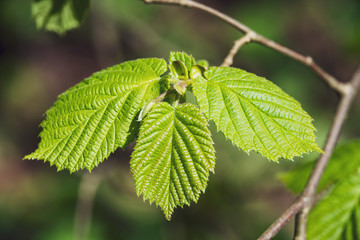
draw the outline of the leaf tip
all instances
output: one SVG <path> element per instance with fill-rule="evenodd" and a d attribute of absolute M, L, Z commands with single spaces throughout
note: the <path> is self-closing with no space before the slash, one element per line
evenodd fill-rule
<path fill-rule="evenodd" d="M 41 154 L 38 153 L 38 150 L 35 151 L 27 155 L 26 155 L 21 159 L 24 160 L 41 160 L 42 156 L 41 158 Z"/>
<path fill-rule="evenodd" d="M 171 221 L 172 212 L 164 212 L 166 220 L 169 221 Z"/>
<path fill-rule="evenodd" d="M 34 160 L 33 156 L 32 158 L 32 153 L 27 155 L 26 155 L 21 159 L 24 160 Z"/>
<path fill-rule="evenodd" d="M 320 154 L 324 154 L 324 152 L 317 144 L 315 151 L 319 152 Z"/>

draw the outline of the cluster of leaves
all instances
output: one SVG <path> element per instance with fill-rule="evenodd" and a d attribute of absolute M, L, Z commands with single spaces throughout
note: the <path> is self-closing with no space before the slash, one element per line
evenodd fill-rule
<path fill-rule="evenodd" d="M 282 157 L 290 159 L 309 151 L 321 151 L 315 141 L 314 129 L 311 117 L 301 108 L 300 104 L 268 80 L 240 69 L 225 67 L 208 67 L 206 61 L 196 61 L 193 57 L 181 52 L 171 52 L 169 62 L 169 72 L 165 60 L 156 58 L 140 59 L 123 63 L 98 72 L 61 94 L 56 102 L 46 113 L 46 118 L 42 123 L 41 141 L 37 150 L 24 158 L 31 159 L 42 159 L 56 166 L 58 170 L 68 169 L 72 172 L 85 168 L 91 170 L 118 148 L 124 148 L 137 137 L 137 142 L 130 163 L 138 194 L 160 206 L 169 220 L 175 206 L 189 205 L 191 201 L 197 201 L 201 192 L 205 191 L 210 171 L 214 171 L 215 163 L 215 153 L 211 136 L 208 126 L 208 120 L 213 120 L 220 131 L 238 147 L 246 152 L 253 150 L 272 160 L 277 160 Z M 185 103 L 187 90 L 193 92 L 200 108 L 193 104 Z"/>
<path fill-rule="evenodd" d="M 334 152 L 317 188 L 318 194 L 324 195 L 321 200 L 315 206 L 310 213 L 307 228 L 307 238 L 313 240 L 353 240 L 360 239 L 360 146 L 360 140 L 354 140 L 338 147 Z M 292 192 L 298 194 L 303 190 L 315 164 L 315 160 L 302 165 L 287 173 L 280 175 L 280 178 Z"/>
<path fill-rule="evenodd" d="M 170 53 L 168 73 L 165 60 L 155 58 L 130 61 L 100 71 L 60 95 L 56 103 L 46 112 L 46 118 L 42 123 L 41 141 L 37 150 L 24 158 L 31 159 L 42 159 L 56 166 L 58 170 L 68 169 L 72 172 L 85 168 L 91 170 L 118 148 L 124 148 L 137 138 L 137 142 L 130 163 L 137 194 L 160 206 L 169 220 L 175 207 L 187 205 L 198 200 L 200 193 L 205 191 L 210 171 L 214 172 L 215 162 L 215 153 L 207 120 L 213 120 L 218 129 L 235 145 L 246 152 L 253 150 L 276 162 L 279 158 L 291 158 L 310 151 L 323 152 L 316 143 L 311 117 L 301 108 L 300 104 L 275 85 L 265 79 L 239 69 L 214 67 L 208 68 L 207 61 L 197 61 L 186 53 Z M 310 213 L 307 230 L 307 238 L 318 240 L 360 239 L 360 141 L 354 141 L 336 149 L 318 187 L 318 191 L 323 197 Z M 78 27 L 85 20 L 91 0 L 32 0 L 32 12 L 37 28 L 55 32 L 61 35 L 67 31 Z M 288 173 L 281 175 L 282 180 L 294 193 L 299 194 L 303 190 L 315 164 L 315 161 L 304 164 Z M 186 102 L 186 91 L 191 91 L 195 96 L 199 107 Z"/>

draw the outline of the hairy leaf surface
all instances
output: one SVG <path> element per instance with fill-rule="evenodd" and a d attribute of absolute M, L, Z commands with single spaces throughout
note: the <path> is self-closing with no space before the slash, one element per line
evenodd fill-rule
<path fill-rule="evenodd" d="M 333 155 L 332 155 L 328 165 L 325 170 L 324 174 L 322 176 L 318 186 L 318 191 L 322 191 L 327 187 L 338 180 L 351 175 L 359 169 L 360 165 L 360 140 L 354 140 L 345 144 L 338 146 L 334 151 Z M 292 192 L 297 193 L 301 193 L 304 188 L 311 173 L 315 165 L 316 161 L 312 161 L 302 165 L 287 173 L 281 174 L 279 177 Z"/>
<path fill-rule="evenodd" d="M 90 0 L 33 0 L 32 5 L 32 15 L 35 19 L 37 29 L 45 29 L 49 31 L 53 31 L 59 34 L 62 34 L 69 30 L 70 30 L 79 26 L 85 18 L 90 4 Z"/>
<path fill-rule="evenodd" d="M 161 207 L 167 219 L 169 220 L 173 211 L 176 206 L 190 205 L 191 201 L 197 201 L 201 192 L 205 191 L 209 175 L 209 171 L 214 171 L 215 162 L 214 149 L 210 133 L 207 127 L 208 123 L 198 108 L 191 104 L 185 104 L 174 107 L 168 103 L 165 102 L 155 105 L 145 118 L 141 126 L 138 140 L 130 162 L 137 193 L 138 195 L 142 194 L 144 199 L 148 199 L 150 203 L 154 202 Z"/>
<path fill-rule="evenodd" d="M 328 195 L 314 207 L 309 216 L 307 227 L 307 238 L 310 240 L 338 240 L 342 239 L 347 240 L 355 240 L 359 239 L 360 225 L 360 176 L 358 172 L 345 178 L 338 182 Z"/>
<path fill-rule="evenodd" d="M 84 168 L 91 170 L 106 158 L 119 147 L 125 147 L 134 137 L 130 132 L 136 132 L 136 123 L 135 118 L 142 107 L 160 94 L 161 82 L 160 75 L 166 71 L 166 64 L 164 60 L 153 58 L 125 62 L 98 72 L 61 94 L 56 102 L 46 113 L 46 118 L 42 123 L 43 130 L 40 135 L 41 141 L 37 150 L 24 158 L 31 159 L 42 159 L 56 165 L 58 170 L 68 169 L 72 172 Z"/>
<path fill-rule="evenodd" d="M 200 108 L 208 118 L 214 121 L 218 129 L 224 133 L 225 137 L 229 139 L 237 146 L 247 152 L 254 150 L 260 153 L 264 156 L 272 160 L 277 160 L 281 157 L 291 159 L 294 157 L 310 151 L 322 151 L 315 141 L 314 128 L 312 124 L 312 118 L 303 110 L 298 102 L 285 93 L 278 87 L 269 81 L 263 78 L 247 72 L 243 70 L 227 67 L 213 67 L 205 72 L 205 77 L 200 77 L 196 78 L 193 84 L 193 92 L 197 99 Z"/>

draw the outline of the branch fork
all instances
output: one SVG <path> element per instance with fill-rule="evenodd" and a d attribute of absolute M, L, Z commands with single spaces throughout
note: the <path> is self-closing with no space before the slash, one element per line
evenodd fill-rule
<path fill-rule="evenodd" d="M 350 81 L 346 83 L 341 82 L 333 76 L 324 70 L 314 61 L 312 57 L 303 55 L 271 40 L 257 33 L 253 30 L 235 19 L 217 10 L 200 3 L 190 0 L 142 0 L 146 3 L 152 3 L 174 5 L 185 7 L 198 9 L 208 13 L 220 19 L 246 35 L 235 41 L 233 46 L 224 60 L 221 66 L 232 66 L 234 57 L 242 46 L 251 42 L 255 42 L 269 48 L 281 53 L 307 66 L 325 82 L 330 88 L 339 93 L 341 97 L 325 146 L 323 155 L 319 158 L 315 167 L 302 194 L 258 239 L 263 240 L 271 239 L 280 231 L 293 216 L 297 214 L 297 221 L 295 240 L 306 240 L 306 228 L 307 218 L 313 204 L 318 198 L 316 194 L 316 190 L 321 177 L 328 163 L 340 135 L 342 127 L 345 121 L 351 105 L 359 89 L 360 83 L 360 66 L 358 67 Z"/>
<path fill-rule="evenodd" d="M 232 65 L 233 64 L 233 60 L 235 56 L 241 47 L 246 44 L 249 43 L 254 40 L 256 36 L 253 32 L 249 32 L 242 37 L 234 42 L 234 44 L 224 61 L 221 66 L 226 67 L 228 67 Z"/>

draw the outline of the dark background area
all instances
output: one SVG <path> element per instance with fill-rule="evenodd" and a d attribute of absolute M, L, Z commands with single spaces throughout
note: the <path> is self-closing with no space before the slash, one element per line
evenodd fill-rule
<path fill-rule="evenodd" d="M 40 123 L 44 118 L 44 113 L 56 99 L 57 95 L 100 69 L 128 60 L 145 57 L 156 57 L 167 58 L 170 51 L 180 50 L 191 54 L 198 59 L 208 59 L 211 65 L 220 65 L 233 44 L 242 34 L 214 17 L 197 10 L 158 5 L 147 5 L 139 0 L 114 0 L 92 1 L 88 17 L 81 27 L 60 37 L 53 33 L 36 30 L 30 11 L 30 1 L 1 0 L 0 5 L 0 239 L 29 239 L 44 240 L 71 239 L 74 235 L 74 219 L 79 194 L 85 199 L 82 203 L 86 205 L 93 199 L 93 214 L 89 228 L 89 239 L 256 239 L 295 199 L 276 178 L 277 174 L 290 169 L 303 162 L 316 158 L 318 154 L 306 154 L 291 161 L 283 159 L 276 164 L 254 153 L 248 155 L 232 146 L 211 124 L 212 133 L 214 137 L 217 160 L 215 174 L 211 174 L 206 192 L 202 194 L 197 204 L 176 209 L 171 222 L 166 221 L 160 209 L 136 196 L 135 189 L 129 170 L 129 161 L 133 145 L 124 150 L 118 150 L 89 175 L 86 171 L 70 174 L 66 171 L 57 172 L 55 167 L 41 161 L 22 161 L 23 156 L 35 150 L 39 141 Z M 326 70 L 342 81 L 348 81 L 360 60 L 360 2 L 356 0 L 312 0 L 289 1 L 212 0 L 203 2 L 241 21 L 259 33 L 299 52 L 311 56 Z M 272 81 L 300 102 L 304 108 L 313 118 L 319 145 L 323 147 L 332 119 L 338 98 L 312 71 L 297 62 L 274 51 L 254 43 L 242 47 L 236 57 L 233 66 L 255 73 Z M 358 97 L 350 113 L 340 141 L 360 137 L 360 101 Z M 292 222 L 274 239 L 290 239 L 292 235 Z M 80 212 L 80 223 L 86 224 L 86 212 Z"/>

